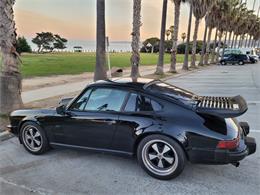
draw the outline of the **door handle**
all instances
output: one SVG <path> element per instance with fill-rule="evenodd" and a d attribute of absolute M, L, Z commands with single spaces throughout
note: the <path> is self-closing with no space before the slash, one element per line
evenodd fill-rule
<path fill-rule="evenodd" d="M 112 125 L 117 123 L 115 122 L 117 121 L 113 120 L 107 119 L 109 120 L 104 120 L 107 124 Z"/>

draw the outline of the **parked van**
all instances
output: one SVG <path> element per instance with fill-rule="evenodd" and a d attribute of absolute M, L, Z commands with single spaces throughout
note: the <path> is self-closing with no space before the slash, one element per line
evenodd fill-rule
<path fill-rule="evenodd" d="M 243 54 L 251 56 L 257 56 L 257 52 L 255 48 L 226 48 L 224 52 L 224 55 L 233 54 Z M 219 54 L 220 58 L 222 55 L 223 49 L 221 47 Z"/>

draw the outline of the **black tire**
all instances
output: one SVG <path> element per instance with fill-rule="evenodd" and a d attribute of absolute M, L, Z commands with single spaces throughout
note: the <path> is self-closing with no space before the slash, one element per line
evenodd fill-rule
<path fill-rule="evenodd" d="M 36 155 L 42 154 L 46 152 L 50 149 L 48 140 L 46 134 L 41 127 L 37 124 L 33 122 L 25 122 L 22 126 L 19 133 L 20 139 L 25 149 L 29 152 Z M 31 135 L 35 134 L 34 135 L 34 136 Z M 31 141 L 31 142 L 29 141 L 30 139 Z"/>
<path fill-rule="evenodd" d="M 238 64 L 240 65 L 244 65 L 244 61 L 239 61 Z"/>
<path fill-rule="evenodd" d="M 144 170 L 151 176 L 158 179 L 165 180 L 173 179 L 181 174 L 185 166 L 186 162 L 186 156 L 181 146 L 174 140 L 166 136 L 160 135 L 151 135 L 144 138 L 139 144 L 137 150 L 137 158 L 139 163 Z M 154 145 L 157 145 L 157 148 L 160 152 L 156 154 L 155 150 L 152 148 L 156 148 Z M 170 150 L 166 152 L 165 148 Z M 154 154 L 151 153 L 155 152 Z M 172 164 L 171 162 L 172 157 Z"/>
<path fill-rule="evenodd" d="M 225 61 L 221 61 L 220 64 L 222 65 L 226 65 L 226 62 Z"/>

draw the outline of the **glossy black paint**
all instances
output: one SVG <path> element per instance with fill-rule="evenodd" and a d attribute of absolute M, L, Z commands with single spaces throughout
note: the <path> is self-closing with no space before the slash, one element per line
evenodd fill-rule
<path fill-rule="evenodd" d="M 19 136 L 19 131 L 22 124 L 27 121 L 33 121 L 40 125 L 46 133 L 50 143 L 53 146 L 63 146 L 87 149 L 106 151 L 125 154 L 135 154 L 138 143 L 146 136 L 152 134 L 163 134 L 177 141 L 183 148 L 188 158 L 191 162 L 208 163 L 228 163 L 233 161 L 216 159 L 216 147 L 219 140 L 234 140 L 239 134 L 243 134 L 242 129 L 236 119 L 230 118 L 223 118 L 206 114 L 199 114 L 189 105 L 179 100 L 170 99 L 150 92 L 144 89 L 147 82 L 152 82 L 149 80 L 142 80 L 138 82 L 132 82 L 131 79 L 122 79 L 115 81 L 101 81 L 91 84 L 85 88 L 81 94 L 69 102 L 67 100 L 62 113 L 55 109 L 33 110 L 19 110 L 12 112 L 10 117 L 12 134 L 13 133 Z M 98 88 L 100 87 L 115 88 L 144 95 L 159 103 L 162 107 L 161 111 L 135 112 L 127 112 L 123 111 L 123 107 L 119 112 L 111 111 L 75 111 L 70 109 L 71 105 L 80 98 L 85 91 L 91 88 Z M 243 151 L 247 149 L 243 139 L 241 139 L 240 147 L 236 150 Z"/>

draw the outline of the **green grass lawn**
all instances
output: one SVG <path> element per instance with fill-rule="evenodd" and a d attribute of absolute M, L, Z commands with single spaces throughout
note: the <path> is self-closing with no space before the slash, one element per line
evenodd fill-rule
<path fill-rule="evenodd" d="M 93 72 L 95 64 L 95 53 L 49 53 L 47 54 L 22 54 L 22 66 L 21 68 L 23 77 L 46 76 L 52 75 L 73 74 L 79 74 L 85 72 Z M 113 67 L 130 67 L 130 53 L 110 53 L 111 65 Z M 145 54 L 141 53 L 141 65 L 153 65 L 157 63 L 158 58 L 158 54 Z M 183 63 L 184 55 L 177 55 L 177 61 Z M 166 53 L 165 58 L 165 63 L 170 63 L 170 55 Z"/>

